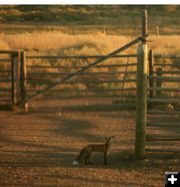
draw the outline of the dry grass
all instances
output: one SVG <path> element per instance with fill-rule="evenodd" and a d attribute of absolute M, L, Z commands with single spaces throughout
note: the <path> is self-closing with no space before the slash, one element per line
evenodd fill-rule
<path fill-rule="evenodd" d="M 128 36 L 114 35 L 109 35 L 98 32 L 90 34 L 78 34 L 74 35 L 61 32 L 57 31 L 51 31 L 47 32 L 40 32 L 26 33 L 10 34 L 6 34 L 0 33 L 0 47 L 3 49 L 14 49 L 37 50 L 45 50 L 49 52 L 55 49 L 58 53 L 66 55 L 87 55 L 106 54 L 115 49 L 125 44 L 134 38 Z M 174 35 L 170 36 L 151 36 L 149 40 L 153 41 L 148 44 L 153 49 L 155 53 L 170 54 L 178 54 L 180 51 L 180 36 L 178 35 Z M 132 48 L 127 52 L 136 52 L 136 48 Z"/>

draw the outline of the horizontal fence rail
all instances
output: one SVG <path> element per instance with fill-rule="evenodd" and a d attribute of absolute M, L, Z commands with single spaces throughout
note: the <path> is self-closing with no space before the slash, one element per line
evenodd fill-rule
<path fill-rule="evenodd" d="M 87 56 L 89 55 L 85 56 L 45 56 L 41 55 L 41 56 L 36 55 L 35 57 L 35 55 L 29 56 L 31 55 L 27 55 L 27 58 L 30 59 L 93 59 L 106 57 L 106 55 L 96 55 L 90 56 L 91 55 Z M 110 58 L 125 58 L 129 57 L 127 58 L 133 58 L 138 56 L 135 54 L 126 54 L 128 55 L 124 54 L 126 55 L 115 55 Z"/>

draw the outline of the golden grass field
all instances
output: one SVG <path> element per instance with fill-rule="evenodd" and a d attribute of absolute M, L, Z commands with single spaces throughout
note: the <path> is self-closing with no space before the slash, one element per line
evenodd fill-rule
<path fill-rule="evenodd" d="M 13 49 L 36 50 L 40 50 L 38 51 L 44 50 L 48 52 L 55 50 L 60 54 L 65 55 L 93 55 L 106 54 L 113 50 L 120 47 L 125 44 L 134 39 L 132 36 L 124 35 L 113 35 L 105 34 L 101 32 L 97 32 L 90 34 L 71 34 L 65 33 L 58 31 L 41 31 L 43 32 L 24 33 L 8 34 L 0 33 L 0 49 Z M 155 36 L 153 35 L 148 38 L 150 40 L 149 44 L 149 48 L 153 49 L 155 54 L 178 54 L 180 51 L 180 37 L 179 35 L 163 36 Z M 136 53 L 136 48 L 132 48 L 127 52 Z"/>

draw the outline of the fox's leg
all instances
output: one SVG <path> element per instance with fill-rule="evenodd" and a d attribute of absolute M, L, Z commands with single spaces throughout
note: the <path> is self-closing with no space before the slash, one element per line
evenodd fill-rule
<path fill-rule="evenodd" d="M 87 157 L 88 163 L 90 166 L 92 163 L 90 160 L 91 155 L 90 153 Z"/>
<path fill-rule="evenodd" d="M 84 159 L 85 165 L 88 165 L 89 164 L 87 158 Z"/>
<path fill-rule="evenodd" d="M 107 152 L 105 152 L 104 155 L 104 165 L 107 165 Z"/>

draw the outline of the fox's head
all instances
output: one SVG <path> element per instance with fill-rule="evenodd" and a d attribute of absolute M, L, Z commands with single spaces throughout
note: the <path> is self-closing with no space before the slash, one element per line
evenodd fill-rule
<path fill-rule="evenodd" d="M 106 143 L 107 144 L 111 144 L 112 139 L 116 138 L 115 137 L 114 134 L 113 136 L 107 137 L 105 137 Z"/>

